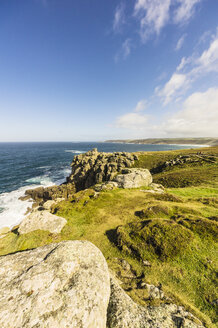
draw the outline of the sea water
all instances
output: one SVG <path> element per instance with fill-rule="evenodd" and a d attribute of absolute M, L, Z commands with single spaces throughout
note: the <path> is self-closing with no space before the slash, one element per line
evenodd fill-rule
<path fill-rule="evenodd" d="M 190 148 L 190 146 L 168 145 L 148 145 L 138 144 L 83 142 L 62 142 L 38 143 L 0 143 L 0 228 L 6 226 L 11 227 L 19 223 L 24 217 L 28 207 L 31 207 L 31 201 L 22 201 L 18 199 L 24 195 L 27 189 L 36 188 L 40 186 L 51 186 L 55 184 L 60 184 L 65 181 L 66 177 L 69 176 L 71 171 L 70 166 L 74 156 L 92 149 L 96 148 L 100 151 L 108 152 L 121 151 L 131 152 L 142 151 L 157 151 Z"/>

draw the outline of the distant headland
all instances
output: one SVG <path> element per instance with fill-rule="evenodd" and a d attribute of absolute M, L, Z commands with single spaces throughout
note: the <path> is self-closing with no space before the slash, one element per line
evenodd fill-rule
<path fill-rule="evenodd" d="M 107 140 L 104 142 L 117 143 L 123 143 L 142 144 L 166 144 L 185 145 L 200 145 L 207 146 L 205 145 L 214 146 L 218 145 L 218 138 L 205 137 L 201 137 L 199 138 L 151 138 L 141 139 L 137 139 L 113 140 Z"/>

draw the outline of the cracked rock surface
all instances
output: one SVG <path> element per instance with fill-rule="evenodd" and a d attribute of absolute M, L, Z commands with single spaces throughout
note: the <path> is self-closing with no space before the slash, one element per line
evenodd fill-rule
<path fill-rule="evenodd" d="M 205 328 L 201 325 L 200 321 L 195 318 L 188 312 L 184 311 L 184 309 L 174 304 L 163 304 L 157 307 L 144 307 L 137 304 L 128 296 L 118 284 L 115 279 L 111 279 L 111 295 L 109 304 L 108 308 L 107 323 L 107 328 L 176 328 Z"/>
<path fill-rule="evenodd" d="M 110 292 L 110 285 L 109 274 L 106 261 L 99 249 L 89 242 L 85 241 L 67 241 L 56 244 L 52 244 L 32 250 L 0 257 L 0 327 L 3 328 L 37 328 L 41 327 L 52 328 L 82 327 L 87 328 L 102 328 L 106 326 L 106 315 Z"/>

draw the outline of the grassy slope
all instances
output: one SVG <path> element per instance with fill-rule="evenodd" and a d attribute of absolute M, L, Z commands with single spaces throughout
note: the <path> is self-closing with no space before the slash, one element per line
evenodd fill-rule
<path fill-rule="evenodd" d="M 215 308 L 211 301 L 217 299 L 215 280 L 216 276 L 216 249 L 215 238 L 217 230 L 218 192 L 217 185 L 216 164 L 205 163 L 200 166 L 185 165 L 154 176 L 155 182 L 167 176 L 165 185 L 172 185 L 179 172 L 187 177 L 187 187 L 181 189 L 177 179 L 176 188 L 168 188 L 168 194 L 175 197 L 149 194 L 138 189 L 105 191 L 95 198 L 92 189 L 76 194 L 73 200 L 59 203 L 53 210 L 59 215 L 65 217 L 68 222 L 60 234 L 54 234 L 44 231 L 37 231 L 20 236 L 11 233 L 0 240 L 0 254 L 5 254 L 36 247 L 52 242 L 70 239 L 88 239 L 101 249 L 107 260 L 110 267 L 116 271 L 122 270 L 117 265 L 116 258 L 125 258 L 139 277 L 143 275 L 146 282 L 157 285 L 161 283 L 166 294 L 179 303 L 184 305 L 193 312 L 210 327 L 215 327 Z M 142 153 L 135 166 L 151 168 L 178 155 L 181 151 L 168 152 Z M 123 279 L 124 285 L 132 297 L 141 304 L 151 303 L 145 300 L 142 290 L 137 289 L 134 280 Z M 194 170 L 200 170 L 200 178 L 196 181 L 193 177 Z M 218 154 L 218 147 L 204 150 L 214 154 Z M 148 260 L 152 265 L 146 268 L 143 264 L 142 260 Z M 184 150 L 185 154 L 196 151 Z"/>

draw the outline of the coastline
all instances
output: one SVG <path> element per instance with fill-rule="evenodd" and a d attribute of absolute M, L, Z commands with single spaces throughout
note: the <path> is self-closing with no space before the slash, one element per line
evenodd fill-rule
<path fill-rule="evenodd" d="M 159 145 L 178 146 L 183 146 L 200 147 L 204 147 L 217 146 L 218 144 L 218 138 L 207 137 L 203 138 L 204 137 L 200 138 L 156 138 L 136 139 L 123 139 L 105 140 L 105 143 L 111 143 L 130 144 L 151 145 Z"/>
<path fill-rule="evenodd" d="M 121 144 L 128 144 L 132 145 L 130 144 L 147 145 L 152 145 L 150 146 L 159 145 L 174 146 L 178 146 L 195 147 L 212 147 L 212 145 L 206 144 L 187 144 L 183 143 L 185 144 L 173 143 L 148 143 L 132 142 L 110 141 L 110 143 Z M 105 141 L 106 143 L 109 141 Z"/>
<path fill-rule="evenodd" d="M 25 196 L 25 191 L 29 189 L 33 189 L 41 187 L 58 186 L 67 180 L 62 180 L 59 184 L 57 181 L 52 183 L 52 182 L 44 184 L 36 184 L 32 185 L 24 186 L 18 189 L 0 194 L 0 200 L 4 201 L 0 203 L 3 210 L 0 214 L 0 229 L 6 227 L 12 228 L 16 225 L 20 224 L 23 219 L 31 212 L 27 211 L 32 209 L 33 201 L 29 200 L 21 200 L 18 198 Z M 185 150 L 192 149 L 208 148 L 212 145 L 194 144 L 184 144 L 188 148 L 181 148 L 178 150 Z M 177 150 L 176 149 L 170 150 L 166 150 L 162 149 L 157 151 L 153 150 L 148 150 L 144 151 L 138 150 L 140 152 L 155 152 L 153 153 L 164 151 L 164 152 Z M 165 144 L 161 143 L 160 146 L 166 145 L 167 146 L 184 146 L 179 144 Z M 76 155 L 78 150 L 73 151 Z M 124 141 L 119 144 L 125 144 Z M 152 146 L 159 144 L 150 144 Z M 114 143 L 118 143 L 118 141 L 114 141 Z M 8 198 L 4 200 L 3 197 Z M 140 145 L 145 145 L 141 143 Z M 70 170 L 70 165 L 69 168 Z"/>

